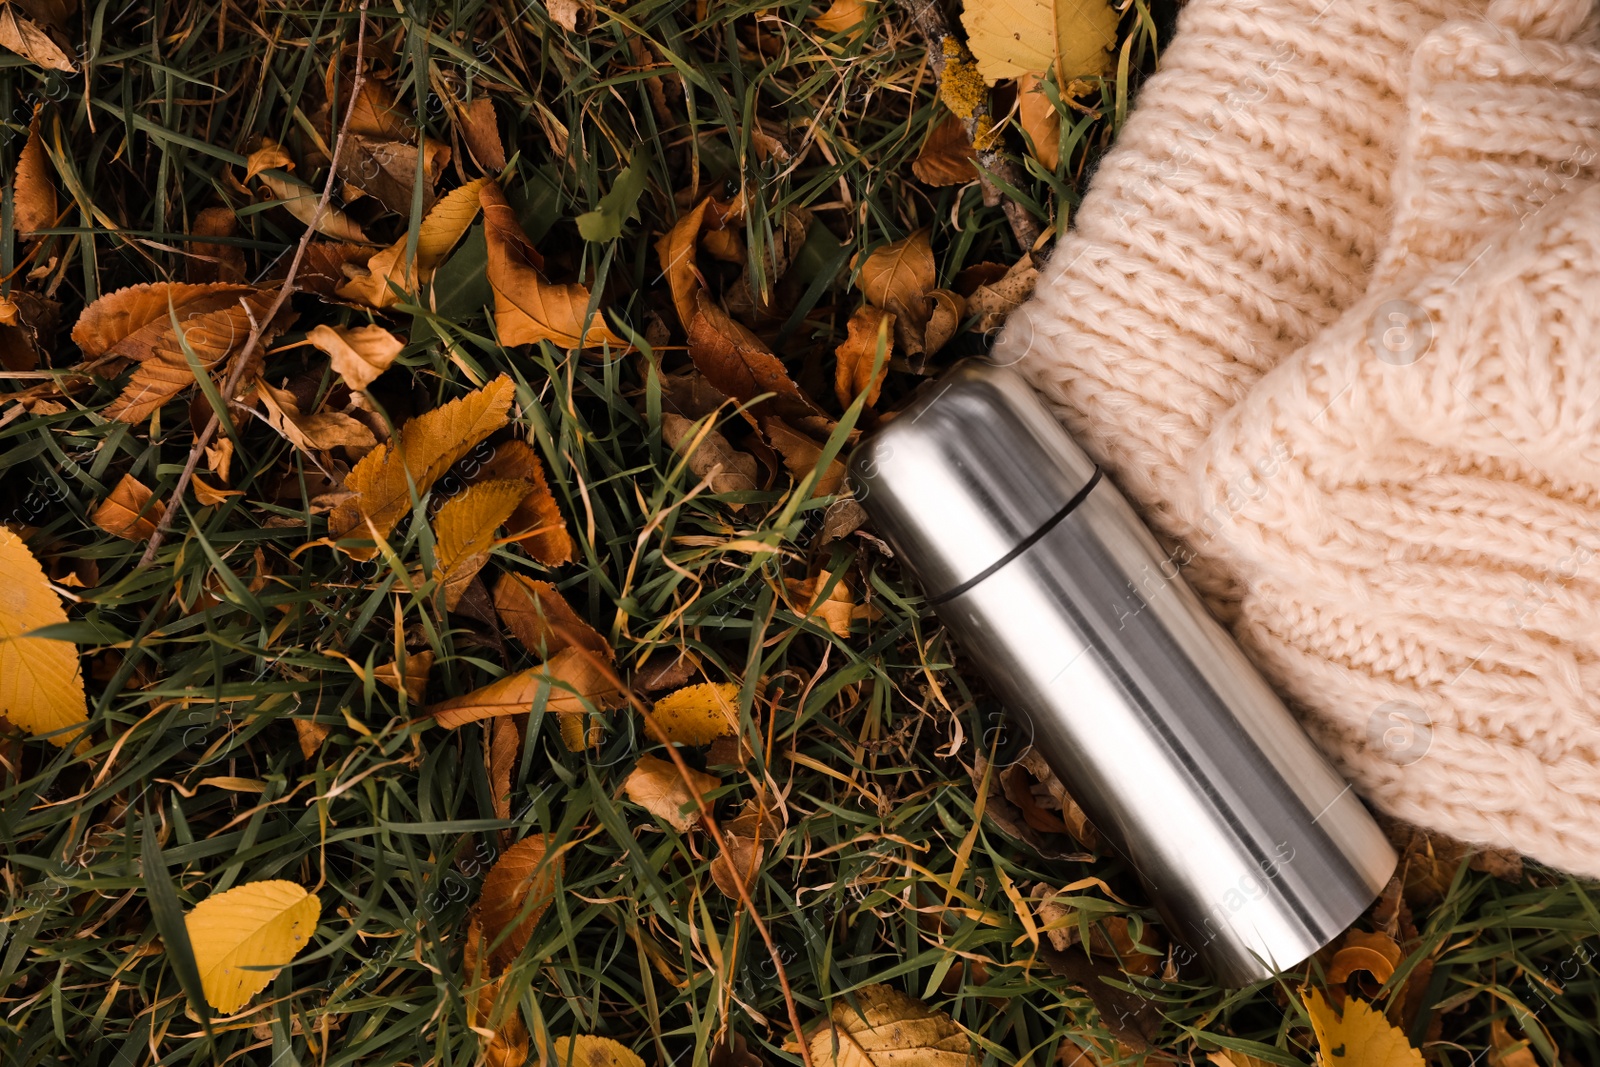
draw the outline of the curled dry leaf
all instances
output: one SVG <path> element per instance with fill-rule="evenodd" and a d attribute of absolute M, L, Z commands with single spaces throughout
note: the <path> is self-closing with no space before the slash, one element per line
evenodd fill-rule
<path fill-rule="evenodd" d="M 967 299 L 967 310 L 979 317 L 974 328 L 981 333 L 1001 327 L 1008 314 L 1032 294 L 1039 274 L 1031 255 L 1025 255 L 998 280 L 978 286 Z"/>
<path fill-rule="evenodd" d="M 967 132 L 964 121 L 954 114 L 947 114 L 930 132 L 912 166 L 913 174 L 923 183 L 937 187 L 961 185 L 979 179 L 975 164 L 976 150 Z"/>
<path fill-rule="evenodd" d="M 302 950 L 315 932 L 321 908 L 319 898 L 294 882 L 272 880 L 249 883 L 205 898 L 184 917 L 205 998 L 214 1010 L 228 1015 L 238 1011 Z"/>
<path fill-rule="evenodd" d="M 423 213 L 429 211 L 435 204 L 434 187 L 450 158 L 450 149 L 445 145 L 424 139 L 421 149 L 407 140 L 397 140 L 381 135 L 349 133 L 337 165 L 338 178 L 348 186 L 372 197 L 387 211 L 397 214 L 410 215 L 420 159 L 423 181 Z"/>
<path fill-rule="evenodd" d="M 693 210 L 681 216 L 671 229 L 656 241 L 655 248 L 662 271 L 668 282 L 682 327 L 687 331 L 694 319 L 697 311 L 696 294 L 704 287 L 696 266 L 696 250 L 710 200 L 706 198 L 700 201 Z"/>
<path fill-rule="evenodd" d="M 804 580 L 786 579 L 787 586 L 800 600 L 799 614 L 818 617 L 837 637 L 846 638 L 850 636 L 852 619 L 870 617 L 872 609 L 855 604 L 852 590 L 842 575 L 835 583 L 831 572 L 822 568 L 814 577 Z M 826 597 L 821 596 L 824 590 L 828 590 Z M 833 588 L 828 589 L 830 581 Z"/>
<path fill-rule="evenodd" d="M 527 492 L 527 484 L 520 481 L 496 480 L 476 482 L 440 507 L 433 521 L 436 563 L 434 578 L 443 588 L 447 610 L 454 610 L 472 580 L 487 562 L 495 543 L 495 533 L 515 511 Z"/>
<path fill-rule="evenodd" d="M 551 1041 L 548 1051 L 542 1049 L 538 1067 L 645 1067 L 643 1060 L 628 1048 L 609 1038 L 583 1035 L 569 1038 L 556 1038 Z"/>
<path fill-rule="evenodd" d="M 494 453 L 476 472 L 473 480 L 516 480 L 523 483 L 525 495 L 507 521 L 508 530 L 507 543 L 519 546 L 537 561 L 548 566 L 558 566 L 574 561 L 577 549 L 563 515 L 548 485 L 543 464 L 530 446 L 522 440 L 514 439 L 496 446 Z"/>
<path fill-rule="evenodd" d="M 623 698 L 608 677 L 596 668 L 579 649 L 569 647 L 551 657 L 545 664 L 510 675 L 471 693 L 436 704 L 430 710 L 438 724 L 447 728 L 456 728 L 467 723 L 496 716 L 530 712 L 542 693 L 546 709 L 560 715 L 563 739 L 571 751 L 582 751 L 593 740 L 583 728 L 584 717 L 590 707 L 603 712 L 621 706 Z"/>
<path fill-rule="evenodd" d="M 492 594 L 497 614 L 519 643 L 530 652 L 548 658 L 576 643 L 612 662 L 616 656 L 609 643 L 570 606 L 552 583 L 517 574 L 505 573 L 497 582 Z"/>
<path fill-rule="evenodd" d="M 1033 154 L 1048 170 L 1054 171 L 1059 163 L 1061 127 L 1060 115 L 1043 88 L 1044 82 L 1040 74 L 1028 73 L 1019 77 L 1017 83 L 1018 105 L 1018 122 L 1031 141 Z"/>
<path fill-rule="evenodd" d="M 718 738 L 736 734 L 739 727 L 740 714 L 738 706 L 740 687 L 737 683 L 711 683 L 707 682 L 679 689 L 657 700 L 651 711 L 651 718 L 668 741 L 688 745 L 704 745 Z"/>
<path fill-rule="evenodd" d="M 966 307 L 966 301 L 960 294 L 944 289 L 935 289 L 927 296 L 932 306 L 923 336 L 923 347 L 925 355 L 932 355 L 940 351 L 957 332 Z"/>
<path fill-rule="evenodd" d="M 147 540 L 154 532 L 164 513 L 164 506 L 158 501 L 152 502 L 153 492 L 130 474 L 125 474 L 92 515 L 92 521 L 104 531 L 117 537 L 136 542 Z"/>
<path fill-rule="evenodd" d="M 18 11 L 16 3 L 0 3 L 0 46 L 18 54 L 30 62 L 42 68 L 70 73 L 76 73 L 76 67 L 63 50 L 37 25 Z"/>
<path fill-rule="evenodd" d="M 1141 950 L 1141 945 L 1148 949 L 1160 949 L 1161 943 L 1158 933 L 1148 924 L 1143 925 L 1141 941 L 1136 942 L 1131 933 L 1131 925 L 1125 917 L 1117 915 L 1104 915 L 1090 922 L 1089 950 L 1091 955 L 1115 959 L 1122 970 L 1129 974 L 1148 976 L 1154 974 L 1160 966 L 1163 958 L 1161 954 Z M 1082 941 L 1078 910 L 1060 904 L 1051 892 L 1039 893 L 1043 885 L 1035 887 L 1036 910 L 1043 923 L 1040 929 L 1045 932 L 1055 950 L 1064 951 Z"/>
<path fill-rule="evenodd" d="M 377 444 L 374 434 L 366 425 L 349 415 L 338 412 L 324 412 L 302 416 L 293 394 L 287 390 L 275 388 L 263 380 L 257 380 L 257 394 L 263 405 L 265 421 L 295 447 L 308 453 L 342 447 L 359 450 L 370 449 Z"/>
<path fill-rule="evenodd" d="M 408 233 L 388 247 L 371 255 L 366 264 L 367 272 L 337 287 L 337 295 L 381 309 L 395 306 L 407 294 L 428 283 L 451 251 L 470 228 L 480 209 L 479 192 L 488 179 L 479 179 L 459 187 L 439 200 L 423 219 L 418 231 L 415 258 L 408 261 L 406 253 L 410 238 Z"/>
<path fill-rule="evenodd" d="M 768 441 L 779 453 L 785 466 L 798 483 L 814 472 L 822 454 L 822 447 L 811 438 L 794 429 L 781 419 L 770 416 L 761 420 L 761 427 Z M 819 472 L 811 491 L 812 496 L 828 496 L 839 492 L 847 473 L 846 467 L 835 457 L 823 471 Z"/>
<path fill-rule="evenodd" d="M 888 986 L 879 984 L 856 989 L 853 999 L 838 995 L 831 1003 L 829 1017 L 817 1024 L 808 1037 L 812 1062 L 819 1067 L 976 1067 L 977 1060 L 970 1051 L 970 1040 L 948 1014 L 932 1009 L 918 1000 Z"/>
<path fill-rule="evenodd" d="M 622 787 L 630 801 L 643 807 L 658 821 L 683 834 L 701 821 L 695 794 L 702 798 L 722 784 L 719 778 L 690 769 L 687 783 L 674 763 L 651 756 L 641 756 Z"/>
<path fill-rule="evenodd" d="M 56 302 L 22 290 L 13 289 L 8 297 L 0 297 L 0 367 L 12 371 L 29 371 L 38 366 L 44 338 L 52 335 L 59 318 L 59 306 Z M 30 410 L 39 413 L 39 404 L 49 403 L 42 398 L 30 402 Z"/>
<path fill-rule="evenodd" d="M 1341 986 L 1356 971 L 1366 971 L 1380 984 L 1388 981 L 1403 958 L 1403 951 L 1393 938 L 1381 932 L 1369 932 L 1353 929 L 1346 932 L 1343 944 L 1328 964 L 1324 979 L 1331 988 Z"/>
<path fill-rule="evenodd" d="M 713 882 L 723 894 L 731 899 L 739 900 L 739 882 L 743 882 L 746 892 L 753 888 L 767 851 L 781 830 L 779 823 L 758 800 L 746 800 L 739 815 L 732 819 L 719 822 L 719 832 L 725 847 L 711 863 L 710 872 Z"/>
<path fill-rule="evenodd" d="M 508 346 L 537 343 L 547 340 L 562 348 L 607 345 L 624 351 L 632 347 L 612 331 L 598 309 L 586 319 L 592 295 L 583 284 L 552 284 L 541 277 L 542 259 L 528 242 L 500 188 L 492 181 L 486 181 L 478 192 L 484 216 L 487 251 L 487 275 L 494 297 L 494 318 L 500 342 Z"/>
<path fill-rule="evenodd" d="M 507 848 L 485 877 L 476 910 L 489 960 L 494 968 L 504 968 L 512 964 L 530 940 L 540 920 L 548 909 L 554 895 L 557 877 L 565 866 L 560 853 L 552 855 L 548 838 L 534 834 Z"/>
<path fill-rule="evenodd" d="M 405 345 L 389 331 L 378 325 L 350 328 L 319 325 L 307 334 L 307 340 L 330 357 L 332 367 L 352 390 L 365 391 L 375 379 L 390 367 Z"/>
<path fill-rule="evenodd" d="M 330 533 L 336 538 L 348 535 L 386 537 L 403 516 L 411 512 L 413 487 L 419 496 L 470 449 L 506 423 L 515 387 L 509 376 L 501 375 L 486 386 L 411 420 L 402 427 L 397 441 L 378 446 L 351 469 L 344 488 L 356 495 L 339 504 L 329 516 Z M 345 549 L 355 559 L 371 559 L 377 552 L 376 546 Z"/>
<path fill-rule="evenodd" d="M 312 719 L 296 718 L 294 722 L 298 743 L 304 760 L 311 761 L 331 731 L 330 727 Z"/>
<path fill-rule="evenodd" d="M 1112 49 L 1116 46 L 1120 13 L 1110 0 L 992 0 L 986 3 L 965 3 L 961 19 L 979 74 L 990 86 L 1000 80 L 1056 68 L 1059 83 L 1065 85 L 1073 78 L 1099 76 L 1109 70 Z"/>
<path fill-rule="evenodd" d="M 1342 1015 L 1326 1002 L 1318 989 L 1310 988 L 1300 991 L 1319 1046 L 1318 1067 L 1423 1067 L 1424 1061 L 1420 1052 L 1411 1045 L 1403 1032 L 1390 1024 L 1383 1014 L 1361 1000 L 1351 999 L 1344 1004 Z"/>
<path fill-rule="evenodd" d="M 721 433 L 712 428 L 710 421 L 702 424 L 697 434 L 694 422 L 670 411 L 662 414 L 662 437 L 673 450 L 686 457 L 688 467 L 697 478 L 707 480 L 712 492 L 718 494 L 755 490 L 759 467 L 755 458 L 734 448 Z M 743 503 L 734 502 L 728 505 L 736 510 L 743 508 Z"/>
<path fill-rule="evenodd" d="M 85 722 L 87 711 L 83 680 L 76 646 L 67 641 L 24 636 L 43 627 L 66 624 L 69 620 L 38 561 L 14 532 L 0 524 L 0 569 L 6 576 L 7 595 L 0 598 L 0 716 L 33 735 L 48 735 L 53 745 L 64 748 L 82 736 L 71 728 Z"/>
<path fill-rule="evenodd" d="M 848 408 L 862 392 L 866 393 L 865 406 L 870 409 L 877 403 L 886 376 L 893 347 L 895 314 L 870 305 L 862 305 L 852 316 L 848 323 L 846 340 L 836 348 L 835 391 L 841 406 Z"/>
<path fill-rule="evenodd" d="M 302 223 L 331 239 L 365 244 L 370 242 L 359 226 L 332 203 L 321 205 L 321 192 L 299 181 L 274 172 L 290 170 L 293 164 L 281 147 L 270 140 L 246 159 L 246 182 L 253 176 L 269 191 L 276 202 Z"/>
<path fill-rule="evenodd" d="M 27 140 L 17 160 L 13 176 L 13 224 L 20 235 L 26 236 L 54 226 L 57 216 L 57 196 L 51 168 L 39 133 L 39 117 L 37 109 L 30 124 Z"/>
<path fill-rule="evenodd" d="M 412 703 L 421 703 L 425 697 L 429 676 L 436 656 L 430 649 L 419 652 L 407 654 L 396 660 L 375 668 L 374 675 L 377 680 L 395 691 L 404 693 Z"/>

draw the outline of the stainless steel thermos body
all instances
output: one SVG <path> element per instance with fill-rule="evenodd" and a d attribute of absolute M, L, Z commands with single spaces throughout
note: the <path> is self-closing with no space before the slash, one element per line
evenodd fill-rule
<path fill-rule="evenodd" d="M 1299 963 L 1346 929 L 1382 890 L 1398 859 L 1369 813 L 1186 583 L 1129 504 L 1014 371 L 971 360 L 948 373 L 857 448 L 850 462 L 852 482 L 875 527 L 922 584 L 963 655 L 982 672 L 1095 825 L 1137 871 L 1168 926 L 1226 986 L 1249 984 Z"/>

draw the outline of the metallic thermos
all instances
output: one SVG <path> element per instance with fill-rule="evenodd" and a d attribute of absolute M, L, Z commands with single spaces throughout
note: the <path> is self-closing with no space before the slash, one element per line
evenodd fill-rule
<path fill-rule="evenodd" d="M 850 461 L 851 481 L 876 528 L 920 582 L 965 658 L 984 675 L 1095 825 L 1137 871 L 1169 929 L 1228 987 L 1265 979 L 1304 960 L 1350 926 L 1383 888 L 1398 861 L 1395 853 L 1365 808 L 1177 572 L 1129 504 L 1014 371 L 970 360 L 949 372 L 857 448 Z"/>

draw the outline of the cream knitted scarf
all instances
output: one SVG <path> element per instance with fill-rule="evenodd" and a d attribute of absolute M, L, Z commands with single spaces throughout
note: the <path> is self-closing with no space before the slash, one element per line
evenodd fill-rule
<path fill-rule="evenodd" d="M 1194 0 L 1029 302 L 1009 321 L 994 354 L 1027 374 L 1166 539 L 1175 559 L 1363 795 L 1389 813 L 1479 845 L 1513 849 L 1568 871 L 1600 877 L 1600 39 L 1590 0 Z"/>

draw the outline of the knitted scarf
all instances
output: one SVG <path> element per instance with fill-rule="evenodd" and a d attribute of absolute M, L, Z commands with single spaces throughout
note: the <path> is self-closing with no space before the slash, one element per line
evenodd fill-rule
<path fill-rule="evenodd" d="M 1600 38 L 1590 0 L 1194 0 L 1029 301 L 1011 317 L 993 355 L 1024 372 L 1143 511 L 1185 573 L 1359 791 L 1388 813 L 1481 846 L 1512 849 L 1571 872 L 1600 877 Z"/>

